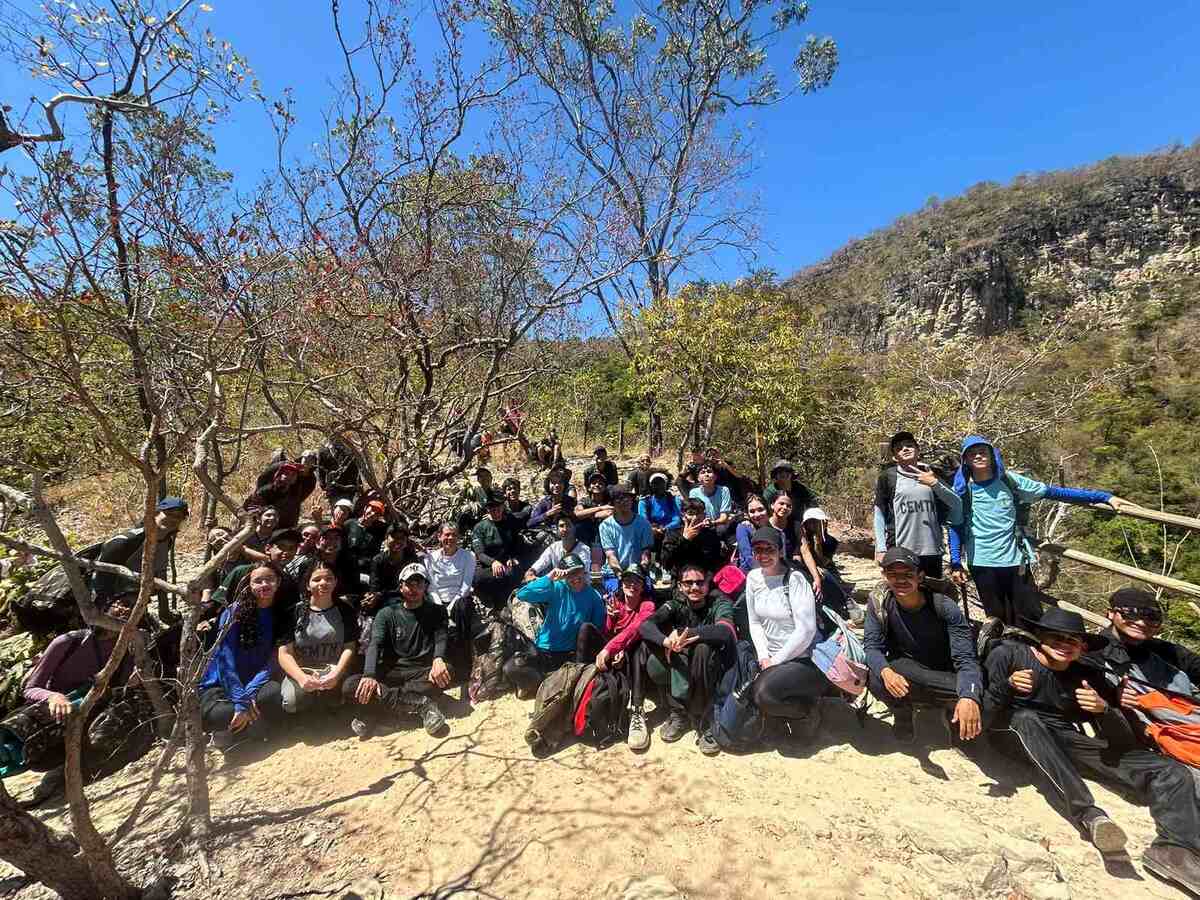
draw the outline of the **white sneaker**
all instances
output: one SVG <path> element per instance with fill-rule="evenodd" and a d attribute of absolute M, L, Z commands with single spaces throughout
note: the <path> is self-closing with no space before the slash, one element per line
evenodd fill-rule
<path fill-rule="evenodd" d="M 647 726 L 643 709 L 639 707 L 633 707 L 630 712 L 627 743 L 630 749 L 639 752 L 648 749 L 650 742 L 650 734 Z"/>

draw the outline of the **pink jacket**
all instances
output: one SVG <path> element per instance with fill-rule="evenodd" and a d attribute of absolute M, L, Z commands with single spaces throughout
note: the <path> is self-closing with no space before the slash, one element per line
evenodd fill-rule
<path fill-rule="evenodd" d="M 622 651 L 626 651 L 640 639 L 639 629 L 642 623 L 654 614 L 655 606 L 651 600 L 643 600 L 636 610 L 630 609 L 622 598 L 618 598 L 616 604 L 616 612 L 608 612 L 605 634 L 611 636 L 605 647 L 610 656 Z"/>

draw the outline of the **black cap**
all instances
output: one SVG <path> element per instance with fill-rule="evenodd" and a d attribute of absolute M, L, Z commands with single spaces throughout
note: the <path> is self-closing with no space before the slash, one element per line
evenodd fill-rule
<path fill-rule="evenodd" d="M 270 538 L 270 543 L 277 544 L 280 542 L 289 540 L 298 543 L 302 542 L 303 538 L 299 529 L 295 528 L 282 528 L 273 532 Z"/>
<path fill-rule="evenodd" d="M 881 567 L 885 569 L 891 565 L 898 564 L 902 564 L 916 571 L 920 571 L 920 561 L 918 555 L 911 550 L 906 548 L 897 546 L 886 551 L 881 562 Z"/>
<path fill-rule="evenodd" d="M 492 474 L 490 469 L 485 466 L 478 466 L 473 473 L 477 475 L 483 473 Z"/>
<path fill-rule="evenodd" d="M 488 491 L 485 503 L 487 507 L 501 506 L 506 503 L 506 499 L 503 494 L 495 491 Z"/>
<path fill-rule="evenodd" d="M 758 543 L 769 543 L 777 549 L 782 551 L 782 537 L 779 531 L 773 527 L 769 526 L 761 526 L 754 531 L 751 537 L 751 545 Z"/>
<path fill-rule="evenodd" d="M 889 444 L 889 448 L 894 450 L 898 442 L 905 441 L 910 441 L 917 444 L 914 434 L 908 431 L 899 431 L 891 437 Z"/>
<path fill-rule="evenodd" d="M 1109 609 L 1121 607 L 1160 607 L 1159 601 L 1155 593 L 1147 589 L 1131 586 L 1126 586 L 1112 593 L 1108 600 Z"/>
<path fill-rule="evenodd" d="M 601 445 L 599 445 L 594 448 L 593 452 L 593 456 L 598 456 L 600 455 L 607 456 L 607 451 L 605 447 Z"/>

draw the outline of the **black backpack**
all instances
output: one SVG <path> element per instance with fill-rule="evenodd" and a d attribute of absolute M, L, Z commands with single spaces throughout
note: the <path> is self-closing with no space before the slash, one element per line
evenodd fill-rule
<path fill-rule="evenodd" d="M 626 736 L 629 722 L 630 684 L 624 671 L 610 670 L 604 672 L 596 671 L 589 685 L 584 691 L 574 717 L 574 731 L 577 737 L 596 747 L 604 747 L 623 740 Z"/>

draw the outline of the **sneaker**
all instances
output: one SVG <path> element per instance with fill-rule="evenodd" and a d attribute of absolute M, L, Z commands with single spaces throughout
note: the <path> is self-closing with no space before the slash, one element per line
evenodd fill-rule
<path fill-rule="evenodd" d="M 1194 852 L 1182 847 L 1153 844 L 1142 854 L 1142 862 L 1145 869 L 1164 881 L 1176 884 L 1195 896 L 1200 897 L 1200 860 Z"/>
<path fill-rule="evenodd" d="M 449 728 L 444 715 L 434 703 L 430 701 L 422 713 L 422 723 L 427 733 L 431 736 L 438 737 L 448 732 Z"/>
<path fill-rule="evenodd" d="M 643 709 L 639 707 L 632 707 L 630 713 L 627 740 L 627 744 L 630 749 L 638 752 L 645 751 L 650 746 L 650 734 L 647 726 Z"/>
<path fill-rule="evenodd" d="M 351 731 L 361 740 L 367 740 L 371 735 L 373 730 L 370 724 L 364 720 L 359 718 L 353 718 L 350 724 Z"/>
<path fill-rule="evenodd" d="M 1088 821 L 1087 826 L 1089 837 L 1094 846 L 1103 854 L 1116 853 L 1125 849 L 1127 838 L 1125 832 L 1105 814 L 1101 813 Z"/>
<path fill-rule="evenodd" d="M 1004 623 L 997 616 L 989 616 L 982 622 L 977 638 L 977 657 L 981 664 L 986 656 L 991 641 L 1000 638 L 1004 632 Z"/>
<path fill-rule="evenodd" d="M 905 744 L 912 744 L 915 739 L 915 728 L 914 711 L 911 706 L 893 708 L 893 736 L 898 743 Z"/>
<path fill-rule="evenodd" d="M 696 739 L 696 745 L 700 752 L 707 756 L 713 756 L 718 755 L 722 750 L 715 740 L 710 729 L 706 728 L 702 732 L 698 732 Z"/>
<path fill-rule="evenodd" d="M 686 714 L 678 711 L 672 710 L 667 721 L 660 728 L 660 738 L 666 743 L 672 743 L 681 739 L 691 728 L 691 724 Z"/>

